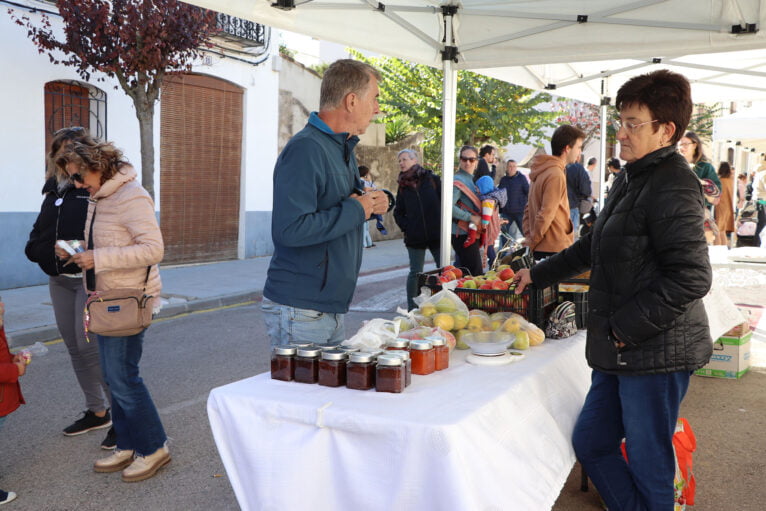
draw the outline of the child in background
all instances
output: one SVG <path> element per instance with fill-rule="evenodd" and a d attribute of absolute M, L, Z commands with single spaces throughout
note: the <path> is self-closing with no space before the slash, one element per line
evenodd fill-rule
<path fill-rule="evenodd" d="M 482 219 L 483 231 L 481 243 L 485 250 L 485 255 L 486 263 L 490 268 L 494 262 L 495 256 L 495 244 L 500 232 L 500 227 L 502 223 L 507 222 L 507 220 L 501 221 L 499 214 L 499 210 L 504 207 L 507 201 L 507 192 L 505 188 L 498 188 L 494 186 L 494 182 L 490 176 L 482 176 L 476 182 L 482 203 Z"/>
<path fill-rule="evenodd" d="M 8 414 L 9 415 L 25 402 L 20 391 L 20 386 L 18 381 L 21 376 L 25 374 L 26 367 L 26 363 L 22 355 L 19 354 L 12 356 L 9 350 L 4 327 L 4 305 L 0 300 L 0 430 Z M 0 490 L 0 505 L 13 501 L 16 497 L 16 493 Z"/>
<path fill-rule="evenodd" d="M 359 171 L 365 190 L 370 189 L 377 189 L 372 180 L 371 179 L 369 167 L 365 165 L 359 165 Z M 370 218 L 375 218 L 376 222 L 376 227 L 381 234 L 385 235 L 389 234 L 383 223 L 383 217 L 379 214 L 375 214 Z M 375 246 L 371 239 L 366 223 L 364 233 L 363 246 L 367 248 Z M 366 242 L 369 238 L 369 244 Z"/>

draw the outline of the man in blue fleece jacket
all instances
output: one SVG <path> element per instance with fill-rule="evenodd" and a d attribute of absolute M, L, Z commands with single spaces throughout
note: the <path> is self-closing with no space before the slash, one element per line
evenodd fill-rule
<path fill-rule="evenodd" d="M 273 179 L 272 234 L 274 249 L 264 288 L 262 310 L 272 346 L 297 342 L 309 342 L 328 345 L 337 344 L 345 338 L 343 315 L 348 311 L 361 265 L 363 228 L 370 215 L 387 212 L 388 198 L 381 190 L 364 193 L 353 149 L 379 110 L 378 102 L 380 73 L 372 67 L 359 61 L 345 59 L 336 61 L 325 71 L 321 86 L 319 112 L 312 112 L 306 126 L 291 139 L 277 158 Z"/>

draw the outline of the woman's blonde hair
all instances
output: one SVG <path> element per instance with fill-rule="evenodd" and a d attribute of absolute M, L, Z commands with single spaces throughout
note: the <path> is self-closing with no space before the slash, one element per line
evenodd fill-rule
<path fill-rule="evenodd" d="M 64 146 L 74 141 L 86 142 L 95 144 L 96 140 L 92 138 L 88 130 L 82 127 L 66 127 L 55 132 L 46 159 L 46 180 L 55 177 L 59 186 L 69 185 L 69 178 L 63 168 L 59 168 L 56 164 L 57 159 Z"/>
<path fill-rule="evenodd" d="M 74 163 L 82 171 L 86 172 L 101 171 L 101 176 L 100 180 L 101 184 L 112 178 L 122 167 L 130 163 L 123 158 L 123 153 L 110 142 L 100 142 L 90 139 L 91 140 L 73 141 L 65 145 L 56 159 L 56 166 L 66 175 L 65 166 L 70 163 Z"/>

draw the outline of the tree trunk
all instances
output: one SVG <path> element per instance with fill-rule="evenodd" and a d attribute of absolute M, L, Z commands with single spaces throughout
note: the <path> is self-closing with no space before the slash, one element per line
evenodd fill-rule
<path fill-rule="evenodd" d="M 148 102 L 143 104 L 139 101 L 134 101 L 137 117 L 139 122 L 140 140 L 142 185 L 149 193 L 154 201 L 155 198 L 154 187 L 154 159 L 153 130 L 154 102 Z"/>

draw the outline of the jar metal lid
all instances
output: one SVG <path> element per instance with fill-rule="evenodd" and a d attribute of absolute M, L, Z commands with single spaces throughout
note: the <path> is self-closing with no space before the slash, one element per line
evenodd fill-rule
<path fill-rule="evenodd" d="M 278 355 L 291 356 L 296 354 L 297 348 L 294 346 L 288 345 L 283 346 L 275 346 L 273 350 L 274 355 Z"/>
<path fill-rule="evenodd" d="M 426 350 L 433 349 L 433 345 L 431 341 L 427 340 L 413 340 L 410 344 L 410 350 Z"/>
<path fill-rule="evenodd" d="M 398 356 L 384 355 L 380 355 L 377 359 L 377 364 L 384 366 L 401 366 L 403 363 L 403 359 Z"/>
<path fill-rule="evenodd" d="M 341 350 L 347 353 L 351 353 L 359 351 L 359 347 L 343 346 L 339 345 L 338 347 L 337 345 L 337 349 Z"/>
<path fill-rule="evenodd" d="M 424 340 L 430 341 L 433 345 L 434 346 L 441 346 L 446 344 L 446 342 L 444 338 L 440 336 L 432 335 L 434 336 L 427 336 Z"/>
<path fill-rule="evenodd" d="M 349 354 L 349 361 L 356 363 L 369 363 L 375 360 L 376 356 L 372 353 L 366 352 L 353 352 Z"/>
<path fill-rule="evenodd" d="M 386 342 L 386 346 L 390 347 L 399 348 L 407 348 L 410 342 L 408 339 L 401 338 L 397 338 L 397 339 Z"/>
<path fill-rule="evenodd" d="M 347 357 L 347 353 L 341 350 L 337 349 L 328 349 L 322 351 L 321 358 L 324 360 L 345 360 Z"/>
<path fill-rule="evenodd" d="M 405 361 L 409 360 L 410 359 L 410 355 L 409 351 L 403 350 L 394 350 L 392 351 L 387 351 L 385 356 L 395 356 L 400 358 Z M 382 356 L 384 355 L 379 355 Z"/>
<path fill-rule="evenodd" d="M 302 347 L 297 349 L 297 356 L 311 358 L 315 358 L 319 357 L 320 353 L 322 352 L 321 348 L 314 346 L 310 346 L 308 347 Z"/>
<path fill-rule="evenodd" d="M 311 347 L 315 345 L 314 344 L 310 342 L 293 342 L 288 345 L 297 348 Z"/>

